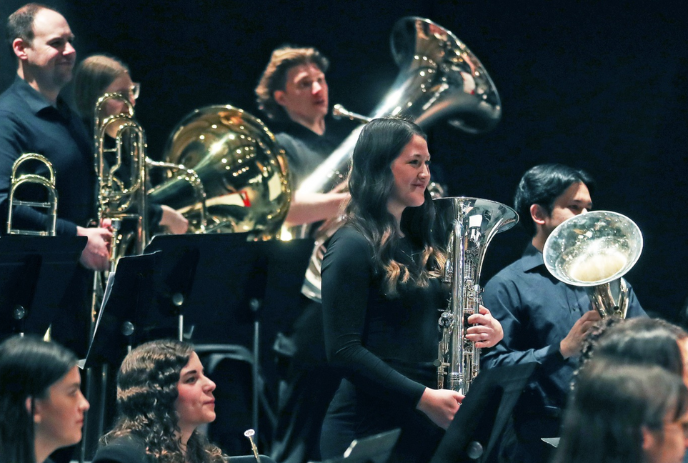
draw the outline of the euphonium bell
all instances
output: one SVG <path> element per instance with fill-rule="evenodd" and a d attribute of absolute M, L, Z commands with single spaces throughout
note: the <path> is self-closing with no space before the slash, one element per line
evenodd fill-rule
<path fill-rule="evenodd" d="M 549 236 L 543 249 L 544 263 L 552 275 L 564 283 L 586 288 L 593 306 L 600 314 L 602 318 L 613 316 L 625 318 L 628 305 L 628 289 L 623 277 L 637 261 L 642 251 L 643 239 L 639 228 L 631 219 L 618 213 L 607 211 L 594 211 L 575 216 L 561 223 Z"/>

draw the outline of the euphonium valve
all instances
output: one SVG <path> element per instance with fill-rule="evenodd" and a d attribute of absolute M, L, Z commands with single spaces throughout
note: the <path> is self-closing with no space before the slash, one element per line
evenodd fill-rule
<path fill-rule="evenodd" d="M 480 351 L 474 343 L 465 339 L 469 316 L 477 314 L 481 302 L 479 281 L 482 265 L 487 248 L 493 237 L 498 233 L 512 228 L 518 222 L 518 215 L 513 209 L 500 203 L 482 199 L 463 197 L 433 199 L 437 214 L 433 230 L 436 241 L 440 243 L 448 243 L 446 247 L 447 260 L 444 273 L 445 282 L 450 284 L 451 295 L 448 307 L 440 316 L 439 327 L 441 334 L 436 365 L 438 369 L 438 388 L 446 388 L 465 394 L 479 372 Z"/>
<path fill-rule="evenodd" d="M 642 251 L 643 239 L 639 228 L 633 221 L 624 215 L 608 211 L 593 211 L 575 216 L 563 222 L 550 234 L 543 248 L 543 257 L 545 265 L 552 275 L 564 283 L 585 288 L 590 298 L 593 308 L 599 312 L 602 318 L 613 316 L 625 318 L 628 307 L 628 288 L 623 277 L 637 261 Z"/>

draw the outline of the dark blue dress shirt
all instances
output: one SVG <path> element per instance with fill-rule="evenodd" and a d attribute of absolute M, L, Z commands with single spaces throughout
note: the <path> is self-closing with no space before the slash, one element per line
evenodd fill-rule
<path fill-rule="evenodd" d="M 62 99 L 58 98 L 56 106 L 52 106 L 44 97 L 18 76 L 14 82 L 0 97 L 0 224 L 0 233 L 6 233 L 6 223 L 11 171 L 14 161 L 23 153 L 37 153 L 49 158 L 55 170 L 56 188 L 58 193 L 57 234 L 76 235 L 76 225 L 86 226 L 89 220 L 95 217 L 95 172 L 92 145 L 81 120 Z M 28 207 L 17 207 L 13 213 L 13 227 L 46 230 L 48 216 Z M 34 171 L 43 175 L 47 172 L 42 166 Z"/>
<path fill-rule="evenodd" d="M 584 288 L 567 285 L 553 277 L 545 267 L 542 254 L 531 244 L 526 249 L 522 257 L 501 271 L 486 284 L 483 296 L 483 304 L 502 325 L 504 332 L 504 339 L 493 348 L 483 350 L 481 361 L 484 368 L 534 362 L 540 364 L 535 381 L 529 385 L 520 402 L 517 412 L 534 419 L 551 418 L 558 422 L 561 410 L 565 405 L 573 374 L 578 362 L 577 356 L 564 359 L 559 350 L 559 345 L 579 318 L 586 312 L 592 309 L 590 301 Z M 646 315 L 629 284 L 629 299 L 628 318 Z M 554 435 L 559 431 L 555 428 L 549 431 Z"/>

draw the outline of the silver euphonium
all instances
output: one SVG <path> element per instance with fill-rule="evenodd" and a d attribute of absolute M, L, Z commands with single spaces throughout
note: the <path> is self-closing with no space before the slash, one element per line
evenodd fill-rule
<path fill-rule="evenodd" d="M 435 198 L 434 203 L 437 214 L 433 233 L 439 242 L 447 242 L 446 250 L 447 258 L 444 274 L 445 283 L 450 283 L 451 296 L 448 307 L 440 316 L 439 323 L 441 338 L 438 348 L 438 388 L 446 388 L 465 394 L 479 372 L 480 349 L 465 338 L 468 326 L 467 317 L 478 313 L 481 302 L 480 274 L 487 247 L 494 236 L 498 233 L 512 228 L 518 221 L 518 214 L 511 208 L 498 202 L 482 199 L 465 197 Z"/>
<path fill-rule="evenodd" d="M 625 318 L 628 307 L 628 287 L 623 277 L 637 261 L 642 251 L 643 239 L 639 227 L 626 216 L 611 211 L 595 211 L 575 216 L 561 223 L 549 236 L 543 249 L 543 257 L 545 265 L 552 275 L 564 283 L 585 288 L 590 298 L 593 308 L 599 312 L 602 318 L 613 316 Z"/>
<path fill-rule="evenodd" d="M 336 104 L 333 114 L 364 122 L 379 117 L 396 116 L 412 120 L 423 129 L 442 119 L 448 118 L 451 125 L 469 133 L 487 132 L 496 126 L 501 116 L 501 103 L 497 90 L 487 72 L 476 56 L 450 31 L 427 19 L 416 17 L 406 17 L 398 21 L 394 26 L 390 40 L 393 57 L 400 71 L 389 92 L 369 117 L 352 113 Z M 362 127 L 353 131 L 335 151 L 309 176 L 298 187 L 297 193 L 328 192 L 345 178 L 354 148 Z M 320 300 L 320 267 L 324 249 L 323 244 L 342 223 L 338 220 L 329 220 L 316 235 L 314 252 L 307 273 L 303 289 L 304 294 L 313 299 Z"/>

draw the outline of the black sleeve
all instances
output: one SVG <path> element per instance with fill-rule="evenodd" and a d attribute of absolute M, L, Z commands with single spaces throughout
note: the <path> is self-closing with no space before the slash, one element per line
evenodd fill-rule
<path fill-rule="evenodd" d="M 371 263 L 371 248 L 362 235 L 350 228 L 345 228 L 339 230 L 329 242 L 327 252 L 323 260 L 322 283 L 323 309 L 325 340 L 328 359 L 334 366 L 340 369 L 345 377 L 355 385 L 369 393 L 388 400 L 392 397 L 399 405 L 415 407 L 422 396 L 425 386 L 406 377 L 395 370 L 362 345 L 362 335 L 365 329 L 367 311 L 368 297 L 373 279 Z"/>
<path fill-rule="evenodd" d="M 149 463 L 149 459 L 145 451 L 145 447 L 142 442 L 129 438 L 119 438 L 108 444 L 98 449 L 91 463 Z"/>

